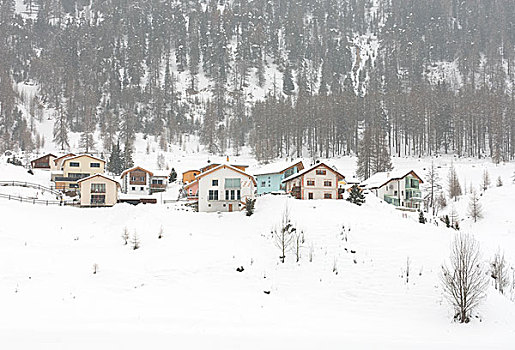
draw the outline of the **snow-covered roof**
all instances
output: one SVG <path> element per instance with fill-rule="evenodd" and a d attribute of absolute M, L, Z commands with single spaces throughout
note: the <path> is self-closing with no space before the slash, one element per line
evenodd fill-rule
<path fill-rule="evenodd" d="M 124 170 L 120 176 L 122 178 L 128 173 L 138 169 L 142 171 L 151 174 L 149 175 L 153 175 L 153 172 L 143 168 L 139 166 L 134 166 L 134 167 Z"/>
<path fill-rule="evenodd" d="M 105 163 L 106 161 L 100 158 L 87 154 L 80 154 L 82 155 L 77 155 L 68 157 L 64 159 L 63 158 L 63 163 L 69 160 L 70 160 L 85 156 L 91 158 Z"/>
<path fill-rule="evenodd" d="M 156 177 L 168 177 L 170 175 L 171 171 L 172 170 L 152 170 L 153 176 Z"/>
<path fill-rule="evenodd" d="M 117 180 L 106 175 L 99 173 L 95 174 L 94 174 L 87 177 L 81 178 L 81 179 L 77 181 L 77 183 L 81 183 L 82 182 L 93 178 L 99 176 L 111 181 L 115 182 L 118 186 L 120 186 L 120 182 Z"/>
<path fill-rule="evenodd" d="M 192 183 L 207 175 L 224 168 L 227 168 L 246 176 L 250 178 L 253 182 L 255 186 L 257 185 L 256 181 L 253 176 L 229 164 L 221 164 L 204 172 L 196 176 L 196 180 L 192 182 Z"/>
<path fill-rule="evenodd" d="M 397 169 L 392 171 L 384 172 L 379 172 L 373 175 L 362 183 L 362 186 L 366 188 L 379 188 L 383 186 L 389 182 L 393 180 L 397 180 L 401 179 L 405 177 L 409 174 L 412 173 L 423 182 L 419 176 L 411 169 Z"/>
<path fill-rule="evenodd" d="M 257 176 L 261 175 L 272 174 L 281 173 L 294 166 L 298 164 L 303 162 L 299 160 L 294 162 L 284 161 L 276 162 L 262 166 L 257 171 L 254 175 Z"/>
<path fill-rule="evenodd" d="M 333 171 L 340 176 L 344 178 L 346 177 L 340 173 L 333 167 L 321 162 L 314 165 L 301 171 L 290 176 L 282 181 L 282 183 L 284 183 L 292 180 L 309 172 L 322 165 L 329 169 Z"/>

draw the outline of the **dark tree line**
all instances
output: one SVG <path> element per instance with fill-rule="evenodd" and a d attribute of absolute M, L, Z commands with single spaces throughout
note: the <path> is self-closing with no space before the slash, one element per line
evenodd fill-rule
<path fill-rule="evenodd" d="M 180 139 L 183 134 L 198 133 L 209 151 L 220 153 L 250 145 L 258 158 L 264 160 L 287 155 L 321 157 L 370 152 L 369 172 L 374 172 L 385 151 L 393 155 L 432 155 L 442 153 L 456 153 L 461 156 L 491 157 L 496 162 L 513 159 L 515 155 L 515 75 L 512 67 L 515 56 L 515 9 L 511 0 L 481 1 L 436 0 L 432 1 L 391 0 L 374 2 L 370 0 L 246 0 L 175 0 L 26 0 L 26 14 L 15 14 L 15 0 L 0 0 L 0 149 L 17 148 L 30 150 L 43 143 L 29 119 L 23 118 L 19 105 L 30 106 L 31 118 L 36 118 L 44 108 L 52 113 L 55 123 L 53 140 L 59 148 L 68 148 L 68 131 L 81 132 L 80 146 L 85 152 L 94 149 L 110 152 L 117 143 L 128 152 L 133 148 L 135 131 L 161 138 L 163 144 Z M 17 83 L 35 81 L 40 89 L 33 101 L 17 90 Z M 200 93 L 199 80 L 209 79 L 210 100 L 205 100 Z M 249 94 L 256 85 L 268 91 L 264 100 L 257 99 Z M 93 133 L 99 129 L 102 142 L 94 142 Z M 188 80 L 177 83 L 179 75 Z"/>

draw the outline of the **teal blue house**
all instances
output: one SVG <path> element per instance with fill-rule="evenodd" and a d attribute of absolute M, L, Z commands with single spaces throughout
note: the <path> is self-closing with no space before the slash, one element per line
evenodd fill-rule
<path fill-rule="evenodd" d="M 304 169 L 303 161 L 298 161 L 300 162 L 292 163 L 270 164 L 260 169 L 254 176 L 257 182 L 257 194 L 261 195 L 274 192 L 282 191 L 283 187 L 282 180 Z"/>

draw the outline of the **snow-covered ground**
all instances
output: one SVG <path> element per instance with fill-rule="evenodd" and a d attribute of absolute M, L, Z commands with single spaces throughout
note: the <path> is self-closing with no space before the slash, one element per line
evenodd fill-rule
<path fill-rule="evenodd" d="M 124 204 L 105 209 L 85 209 L 31 205 L 0 199 L 0 298 L 1 302 L 0 335 L 2 348 L 33 349 L 135 349 L 166 344 L 178 348 L 241 349 L 288 348 L 431 349 L 511 349 L 515 340 L 515 303 L 492 288 L 470 324 L 462 325 L 452 322 L 452 311 L 444 299 L 439 284 L 439 268 L 449 254 L 449 245 L 455 232 L 440 225 L 418 223 L 417 213 L 404 214 L 370 196 L 362 208 L 343 201 L 299 201 L 280 196 L 267 196 L 258 198 L 255 215 L 247 217 L 242 213 L 207 214 L 190 212 L 178 204 L 129 206 Z M 488 169 L 493 185 L 481 197 L 485 218 L 474 224 L 466 215 L 467 195 L 454 204 L 462 222 L 462 231 L 473 234 L 480 241 L 485 265 L 500 247 L 511 265 L 515 266 L 515 217 L 511 204 L 515 195 L 515 187 L 510 178 L 515 169 L 514 164 L 495 165 L 487 161 L 453 159 L 461 183 L 478 188 L 484 169 Z M 280 223 L 282 213 L 287 206 L 297 228 L 305 232 L 305 241 L 300 262 L 296 263 L 292 253 L 288 253 L 285 264 L 279 262 L 279 251 L 271 236 L 271 230 Z M 212 162 L 223 161 L 223 157 L 209 157 L 186 142 L 166 155 L 169 166 L 181 171 L 204 165 L 208 157 Z M 22 168 L 0 164 L 1 180 L 17 177 L 47 184 L 49 173 L 41 171 L 32 176 Z M 424 159 L 393 158 L 396 167 L 413 168 L 423 176 L 431 160 Z M 349 157 L 328 161 L 345 174 L 354 174 L 355 158 Z M 126 226 L 131 236 L 136 232 L 142 247 L 136 251 L 123 244 L 122 233 Z M 452 157 L 434 159 L 444 180 Z M 144 148 L 139 147 L 134 157 L 145 166 L 153 165 Z M 249 164 L 251 174 L 260 167 L 249 156 L 241 156 L 230 161 Z M 410 259 L 410 278 L 406 283 L 406 260 Z M 495 178 L 502 176 L 504 186 L 495 188 Z M 164 237 L 158 240 L 158 232 L 163 227 Z M 93 274 L 93 264 L 98 264 L 98 274 Z M 244 272 L 235 271 L 242 265 Z"/>

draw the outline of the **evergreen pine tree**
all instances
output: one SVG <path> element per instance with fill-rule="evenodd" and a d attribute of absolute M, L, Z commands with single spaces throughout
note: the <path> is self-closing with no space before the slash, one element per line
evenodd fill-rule
<path fill-rule="evenodd" d="M 285 68 L 285 71 L 283 77 L 283 91 L 285 95 L 292 95 L 295 89 L 291 68 L 289 65 Z"/>
<path fill-rule="evenodd" d="M 419 223 L 425 224 L 426 223 L 426 219 L 425 218 L 422 210 L 420 210 L 419 215 Z"/>
<path fill-rule="evenodd" d="M 349 196 L 346 201 L 348 201 L 359 206 L 360 206 L 366 201 L 361 189 L 356 184 L 351 187 L 351 190 Z"/>
<path fill-rule="evenodd" d="M 119 142 L 117 142 L 117 144 L 112 147 L 112 151 L 107 166 L 109 171 L 116 175 L 118 175 L 122 173 L 124 169 L 124 163 L 119 144 Z"/>
<path fill-rule="evenodd" d="M 175 182 L 177 178 L 177 174 L 174 168 L 172 168 L 169 176 L 169 183 L 171 183 Z"/>

